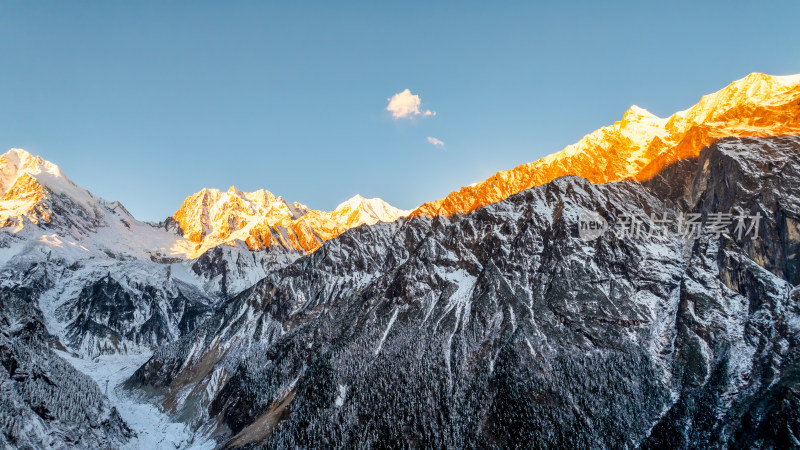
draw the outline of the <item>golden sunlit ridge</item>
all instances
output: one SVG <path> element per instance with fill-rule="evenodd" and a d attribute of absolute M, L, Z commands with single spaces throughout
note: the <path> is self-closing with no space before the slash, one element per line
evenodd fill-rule
<path fill-rule="evenodd" d="M 656 175 L 665 167 L 677 161 L 698 156 L 702 148 L 723 137 L 765 137 L 800 133 L 800 75 L 784 76 L 772 76 L 760 73 L 753 73 L 715 93 L 703 96 L 697 104 L 668 118 L 660 118 L 635 105 L 623 114 L 622 120 L 593 132 L 559 152 L 507 171 L 501 171 L 484 181 L 453 192 L 443 199 L 423 204 L 412 212 L 410 216 L 427 216 L 463 214 L 501 200 L 529 188 L 547 183 L 561 176 L 572 175 L 583 177 L 594 183 L 605 183 L 627 179 L 646 180 Z"/>

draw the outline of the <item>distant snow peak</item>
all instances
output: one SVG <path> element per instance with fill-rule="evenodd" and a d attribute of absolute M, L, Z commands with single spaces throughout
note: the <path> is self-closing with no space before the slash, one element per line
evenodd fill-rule
<path fill-rule="evenodd" d="M 68 203 L 72 209 L 82 208 L 84 218 L 92 219 L 95 211 L 92 205 L 95 199 L 89 192 L 75 184 L 60 171 L 59 167 L 38 156 L 34 156 L 24 150 L 14 148 L 0 156 L 0 227 L 16 226 L 19 230 L 27 220 L 34 224 L 51 221 L 54 207 L 60 206 L 53 202 Z"/>
<path fill-rule="evenodd" d="M 54 164 L 20 149 L 11 149 L 0 157 L 0 227 L 4 232 L 0 237 L 7 250 L 2 253 L 7 260 L 19 252 L 32 251 L 43 246 L 49 251 L 57 248 L 60 256 L 69 259 L 90 256 L 101 258 L 116 257 L 149 260 L 154 257 L 183 259 L 191 254 L 191 247 L 186 240 L 168 231 L 134 219 L 121 203 L 108 201 L 95 196 L 73 182 Z M 43 237 L 54 236 L 57 240 Z"/>
<path fill-rule="evenodd" d="M 651 113 L 649 111 L 634 104 L 630 107 L 628 111 L 635 114 L 642 116 L 647 116 L 656 118 L 658 117 Z"/>
<path fill-rule="evenodd" d="M 632 105 L 623 115 L 622 122 L 629 123 L 635 123 L 646 124 L 650 126 L 663 127 L 666 123 L 668 119 L 663 119 L 650 112 L 647 110 L 636 105 Z"/>
<path fill-rule="evenodd" d="M 0 194 L 5 195 L 14 184 L 19 177 L 25 175 L 36 175 L 45 172 L 51 173 L 55 176 L 63 176 L 60 170 L 57 166 L 44 160 L 38 156 L 34 156 L 22 149 L 12 148 L 0 157 Z"/>
<path fill-rule="evenodd" d="M 354 210 L 359 210 L 372 215 L 381 221 L 390 222 L 406 215 L 411 211 L 401 210 L 392 206 L 380 198 L 366 198 L 357 194 L 336 207 L 334 211 L 341 211 L 347 208 Z"/>
<path fill-rule="evenodd" d="M 410 212 L 398 209 L 378 198 L 367 199 L 357 195 L 340 204 L 331 212 L 312 210 L 298 202 L 291 203 L 263 189 L 252 193 L 242 192 L 232 186 L 225 194 L 213 189 L 205 189 L 187 198 L 173 217 L 180 225 L 185 237 L 196 244 L 195 252 L 199 254 L 208 249 L 223 244 L 236 246 L 241 243 L 251 250 L 279 247 L 293 251 L 310 252 L 320 247 L 325 241 L 336 237 L 348 229 L 362 225 L 372 225 L 378 222 L 390 222 L 406 215 Z"/>
<path fill-rule="evenodd" d="M 360 195 L 355 196 L 340 204 L 330 213 L 332 217 L 340 223 L 344 223 L 352 227 L 359 226 L 364 224 L 373 225 L 378 222 L 393 222 L 400 218 L 408 215 L 410 211 L 397 209 L 380 198 L 365 198 Z"/>

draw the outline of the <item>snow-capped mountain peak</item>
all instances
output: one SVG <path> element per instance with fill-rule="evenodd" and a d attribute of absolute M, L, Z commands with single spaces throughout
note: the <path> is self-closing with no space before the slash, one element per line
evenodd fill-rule
<path fill-rule="evenodd" d="M 339 204 L 335 209 L 338 209 L 346 207 L 352 205 L 358 205 L 367 200 L 362 196 L 360 194 L 356 194 L 356 195 Z"/>
<path fill-rule="evenodd" d="M 12 149 L 0 157 L 0 226 L 15 234 L 26 228 L 26 232 L 13 238 L 5 235 L 5 240 L 38 240 L 43 234 L 52 235 L 76 248 L 85 248 L 91 251 L 121 253 L 143 258 L 196 258 L 217 245 L 241 246 L 253 250 L 276 246 L 293 251 L 308 252 L 316 250 L 325 241 L 339 235 L 348 229 L 365 224 L 371 225 L 381 221 L 390 222 L 408 214 L 379 199 L 366 199 L 357 195 L 329 212 L 312 210 L 299 202 L 290 202 L 263 189 L 247 193 L 233 186 L 224 192 L 216 189 L 204 189 L 187 198 L 173 217 L 182 230 L 184 238 L 134 219 L 119 202 L 110 202 L 95 196 L 73 182 L 54 164 L 20 149 Z"/>
<path fill-rule="evenodd" d="M 398 209 L 378 198 L 366 199 L 358 195 L 342 203 L 331 212 L 312 210 L 298 202 L 291 203 L 264 189 L 249 193 L 232 187 L 225 193 L 215 189 L 205 189 L 187 198 L 173 217 L 179 224 L 185 237 L 196 244 L 197 253 L 218 245 L 236 245 L 240 241 L 252 250 L 276 246 L 295 251 L 310 252 L 320 247 L 324 241 L 334 238 L 348 229 L 365 224 L 372 225 L 380 221 L 390 222 L 407 215 L 408 211 Z"/>
<path fill-rule="evenodd" d="M 95 196 L 87 190 L 77 185 L 54 164 L 20 149 L 11 149 L 0 157 L 0 227 L 5 232 L 0 235 L 0 247 L 5 259 L 34 250 L 40 247 L 48 251 L 57 250 L 60 256 L 69 259 L 93 255 L 103 257 L 112 254 L 146 260 L 157 257 L 185 258 L 192 255 L 191 244 L 179 236 L 137 220 L 118 201 L 111 202 Z"/>
<path fill-rule="evenodd" d="M 84 218 L 91 220 L 97 218 L 94 205 L 97 201 L 91 193 L 75 184 L 62 172 L 58 166 L 38 156 L 34 156 L 22 149 L 11 149 L 0 157 L 0 208 L 0 226 L 13 226 L 22 227 L 25 219 L 35 224 L 51 221 L 54 206 L 53 202 L 68 203 L 69 208 L 79 208 Z"/>
<path fill-rule="evenodd" d="M 391 205 L 379 198 L 365 198 L 360 195 L 356 195 L 337 206 L 332 213 L 334 215 L 343 216 L 347 215 L 352 219 L 354 223 L 372 225 L 378 222 L 392 222 L 409 214 L 411 210 L 401 210 Z"/>

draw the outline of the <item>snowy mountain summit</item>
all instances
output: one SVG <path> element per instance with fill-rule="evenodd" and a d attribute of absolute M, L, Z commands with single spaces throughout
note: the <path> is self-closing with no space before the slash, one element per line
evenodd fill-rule
<path fill-rule="evenodd" d="M 35 157 L 21 149 L 12 149 L 0 157 L 0 223 L 4 227 L 8 226 L 23 227 L 26 220 L 35 224 L 51 221 L 53 202 L 60 200 L 69 201 L 71 206 L 79 208 L 78 214 L 93 218 L 95 200 L 90 193 L 74 184 L 70 179 L 66 177 L 56 165 L 44 160 L 40 157 Z"/>
<path fill-rule="evenodd" d="M 205 189 L 187 198 L 173 216 L 186 238 L 196 245 L 196 253 L 201 253 L 220 244 L 235 245 L 240 241 L 252 250 L 277 247 L 292 251 L 311 252 L 317 249 L 326 241 L 338 236 L 346 230 L 363 225 L 373 225 L 378 222 L 392 222 L 407 215 L 410 211 L 399 210 L 378 198 L 366 199 L 358 195 L 342 203 L 331 212 L 312 210 L 298 202 L 290 203 L 264 189 L 249 193 L 231 187 L 227 192 L 211 189 Z"/>
<path fill-rule="evenodd" d="M 111 202 L 95 196 L 72 181 L 54 164 L 20 149 L 12 149 L 0 157 L 0 225 L 2 230 L 0 241 L 6 249 L 6 260 L 19 251 L 28 251 L 33 247 L 43 247 L 74 259 L 103 256 L 110 253 L 132 258 L 148 260 L 156 255 L 184 259 L 191 254 L 192 245 L 178 235 L 137 220 L 118 202 Z"/>

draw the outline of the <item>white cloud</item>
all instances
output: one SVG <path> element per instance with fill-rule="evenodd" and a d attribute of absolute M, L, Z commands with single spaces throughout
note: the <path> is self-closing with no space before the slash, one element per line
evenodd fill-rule
<path fill-rule="evenodd" d="M 411 93 L 409 89 L 406 89 L 399 93 L 395 94 L 388 100 L 389 102 L 386 110 L 391 112 L 394 119 L 407 118 L 418 116 L 433 116 L 437 113 L 429 110 L 420 111 L 421 101 L 419 96 Z"/>
<path fill-rule="evenodd" d="M 443 149 L 445 148 L 445 143 L 439 139 L 430 136 L 425 139 L 429 142 L 429 143 L 437 147 L 439 147 Z"/>

